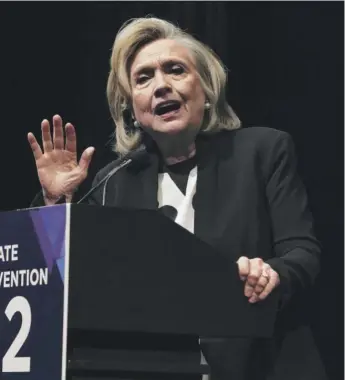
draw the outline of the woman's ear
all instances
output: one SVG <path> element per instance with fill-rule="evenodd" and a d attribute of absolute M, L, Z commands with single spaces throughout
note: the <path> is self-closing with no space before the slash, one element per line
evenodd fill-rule
<path fill-rule="evenodd" d="M 127 107 L 125 108 L 124 108 L 122 112 L 124 121 L 127 126 L 131 125 L 133 123 L 133 119 L 131 110 Z"/>

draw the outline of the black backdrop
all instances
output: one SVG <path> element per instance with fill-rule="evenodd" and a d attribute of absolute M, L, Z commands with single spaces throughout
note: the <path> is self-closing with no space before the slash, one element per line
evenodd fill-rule
<path fill-rule="evenodd" d="M 245 124 L 264 125 L 287 131 L 293 136 L 299 157 L 300 171 L 308 190 L 318 236 L 324 247 L 321 273 L 315 293 L 311 295 L 314 305 L 312 322 L 314 334 L 331 379 L 343 379 L 343 150 L 343 19 L 344 11 L 342 2 L 198 2 L 144 2 L 8 3 L 0 3 L 1 131 L 0 167 L 1 171 L 1 186 L 0 209 L 5 210 L 26 207 L 39 188 L 34 163 L 26 138 L 28 130 L 39 134 L 41 120 L 60 113 L 64 119 L 76 124 L 80 151 L 91 144 L 97 148 L 85 189 L 97 170 L 111 158 L 109 139 L 113 130 L 105 96 L 105 89 L 110 51 L 115 34 L 120 25 L 129 18 L 152 14 L 175 22 L 211 46 L 221 57 L 230 70 L 228 92 L 229 100 Z"/>

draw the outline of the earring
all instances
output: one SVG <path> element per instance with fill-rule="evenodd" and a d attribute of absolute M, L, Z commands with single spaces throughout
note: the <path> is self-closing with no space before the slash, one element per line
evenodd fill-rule
<path fill-rule="evenodd" d="M 125 128 L 126 134 L 131 135 L 138 131 L 141 127 L 139 122 L 137 121 L 132 117 L 130 119 L 125 122 Z"/>
<path fill-rule="evenodd" d="M 208 102 L 206 102 L 204 106 L 205 109 L 207 110 L 211 108 L 211 104 Z"/>

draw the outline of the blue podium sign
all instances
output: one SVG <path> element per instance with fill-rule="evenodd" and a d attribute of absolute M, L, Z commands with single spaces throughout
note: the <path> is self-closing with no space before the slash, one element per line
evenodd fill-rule
<path fill-rule="evenodd" d="M 4 380 L 65 380 L 66 374 L 68 274 L 69 229 L 70 205 L 60 205 L 47 207 L 0 213 L 0 378 Z"/>

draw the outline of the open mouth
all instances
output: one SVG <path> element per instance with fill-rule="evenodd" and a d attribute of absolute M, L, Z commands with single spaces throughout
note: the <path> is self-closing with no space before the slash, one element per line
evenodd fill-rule
<path fill-rule="evenodd" d="M 154 112 L 156 115 L 160 116 L 165 115 L 172 112 L 179 110 L 181 106 L 180 102 L 170 100 L 172 101 L 166 101 L 159 104 L 155 107 Z"/>

